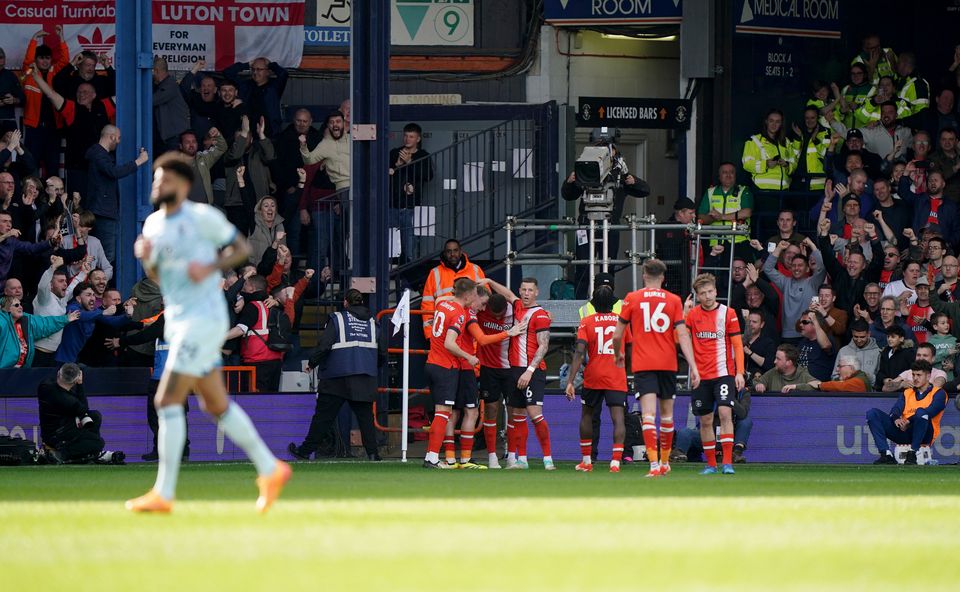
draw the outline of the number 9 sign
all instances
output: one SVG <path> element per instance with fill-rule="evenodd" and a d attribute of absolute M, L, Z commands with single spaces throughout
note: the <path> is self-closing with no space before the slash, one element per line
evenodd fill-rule
<path fill-rule="evenodd" d="M 461 40 L 468 34 L 471 23 L 471 20 L 463 9 L 457 6 L 447 6 L 437 12 L 434 23 L 436 31 L 439 37 L 445 41 L 453 43 Z"/>

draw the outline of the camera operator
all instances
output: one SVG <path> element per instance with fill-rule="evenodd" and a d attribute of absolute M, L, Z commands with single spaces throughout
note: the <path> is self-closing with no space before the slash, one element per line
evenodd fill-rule
<path fill-rule="evenodd" d="M 124 464 L 124 453 L 104 450 L 105 443 L 100 434 L 102 416 L 98 411 L 90 410 L 83 388 L 83 372 L 77 364 L 67 362 L 59 370 L 54 378 L 43 381 L 38 387 L 39 416 L 42 442 L 53 451 L 54 458 L 60 462 L 73 462 L 80 463 L 93 461 L 110 464 Z"/>
<path fill-rule="evenodd" d="M 588 156 L 591 147 L 603 147 L 609 149 L 609 171 L 605 171 L 602 164 L 600 172 L 603 191 L 611 191 L 613 199 L 606 213 L 611 224 L 620 224 L 627 195 L 637 198 L 646 197 L 651 192 L 647 182 L 630 174 L 626 162 L 620 154 L 616 144 L 620 131 L 613 128 L 602 127 L 592 130 L 590 138 L 591 145 L 585 149 L 578 161 L 578 165 L 586 160 L 593 160 L 594 156 Z M 588 189 L 573 171 L 568 176 L 561 189 L 561 196 L 568 201 L 574 201 L 583 197 Z M 589 272 L 587 266 L 580 265 L 575 268 L 576 299 L 586 299 L 590 291 L 588 284 Z M 581 260 L 589 259 L 589 235 L 586 228 L 576 231 L 576 259 Z M 620 231 L 614 231 L 609 234 L 608 254 L 610 258 L 619 258 Z M 578 224 L 587 224 L 589 220 L 587 202 L 581 199 L 578 209 Z M 597 261 L 602 257 L 602 244 L 598 243 L 594 246 Z M 598 236 L 602 231 L 602 224 L 598 224 Z M 593 214 L 597 208 L 591 208 Z M 603 216 L 594 219 L 602 220 Z"/>

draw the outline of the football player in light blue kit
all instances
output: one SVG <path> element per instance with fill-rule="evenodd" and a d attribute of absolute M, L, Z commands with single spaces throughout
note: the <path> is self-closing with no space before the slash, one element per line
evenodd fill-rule
<path fill-rule="evenodd" d="M 186 427 L 183 404 L 191 391 L 201 398 L 205 410 L 216 418 L 223 432 L 245 452 L 256 466 L 260 495 L 256 503 L 257 512 L 266 512 L 291 476 L 290 466 L 273 455 L 262 440 L 250 419 L 239 405 L 229 400 L 221 372 L 221 350 L 229 325 L 227 306 L 220 287 L 221 272 L 242 265 L 249 255 L 248 243 L 216 208 L 186 200 L 195 177 L 190 161 L 180 153 L 167 153 L 156 161 L 151 201 L 160 208 L 147 219 L 133 249 L 146 273 L 159 282 L 165 305 L 165 339 L 169 345 L 169 354 L 158 388 L 155 401 L 159 422 L 158 443 L 159 463 L 157 479 L 152 490 L 143 496 L 125 502 L 127 509 L 137 512 L 171 512 L 181 456 L 186 437 Z"/>

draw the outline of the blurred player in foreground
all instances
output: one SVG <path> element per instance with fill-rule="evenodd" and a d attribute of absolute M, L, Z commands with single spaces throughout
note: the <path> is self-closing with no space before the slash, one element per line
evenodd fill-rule
<path fill-rule="evenodd" d="M 582 462 L 575 467 L 577 471 L 589 472 L 593 471 L 592 460 L 593 420 L 595 408 L 606 402 L 614 426 L 612 456 L 610 472 L 619 473 L 622 458 L 625 434 L 625 413 L 627 394 L 626 372 L 616 365 L 617 361 L 612 344 L 618 321 L 618 315 L 612 312 L 616 299 L 612 289 L 607 285 L 601 285 L 595 289 L 591 301 L 596 312 L 581 319 L 577 334 L 576 349 L 570 369 L 565 390 L 567 398 L 572 401 L 575 396 L 574 382 L 585 355 L 590 354 L 584 373 L 583 390 L 581 394 L 582 410 L 579 428 Z M 629 343 L 629 332 L 625 341 Z"/>
<path fill-rule="evenodd" d="M 698 275 L 693 284 L 693 289 L 699 304 L 693 306 L 692 297 L 687 300 L 686 324 L 693 337 L 693 348 L 700 375 L 700 385 L 693 387 L 691 402 L 693 414 L 699 416 L 700 430 L 704 453 L 708 464 L 701 474 L 717 474 L 716 452 L 716 437 L 713 418 L 715 409 L 720 418 L 720 442 L 722 450 L 722 463 L 720 471 L 724 474 L 734 474 L 732 457 L 734 442 L 733 407 L 738 392 L 745 387 L 744 356 L 740 326 L 734 310 L 718 302 L 715 276 L 706 273 Z"/>
<path fill-rule="evenodd" d="M 186 434 L 183 404 L 191 391 L 198 394 L 207 413 L 215 417 L 223 432 L 248 455 L 256 467 L 259 493 L 255 508 L 261 513 L 267 512 L 292 474 L 290 466 L 272 455 L 241 406 L 229 401 L 221 371 L 221 350 L 229 325 L 229 316 L 220 286 L 221 273 L 245 262 L 249 254 L 248 243 L 216 208 L 187 201 L 194 178 L 191 162 L 178 153 L 167 153 L 156 161 L 151 201 L 160 208 L 148 217 L 134 247 L 135 253 L 147 274 L 159 282 L 165 303 L 165 340 L 169 345 L 169 355 L 157 390 L 159 467 L 155 485 L 146 495 L 126 501 L 126 509 L 136 512 L 171 512 Z"/>

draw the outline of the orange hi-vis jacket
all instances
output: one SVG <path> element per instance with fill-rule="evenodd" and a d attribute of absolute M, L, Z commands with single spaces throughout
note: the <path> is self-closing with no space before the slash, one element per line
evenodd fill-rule
<path fill-rule="evenodd" d="M 486 278 L 483 270 L 478 266 L 470 262 L 464 253 L 462 259 L 462 265 L 457 269 L 450 268 L 442 262 L 429 272 L 422 292 L 423 328 L 425 337 L 429 340 L 432 333 L 433 313 L 436 303 L 436 299 L 445 295 L 452 294 L 454 282 L 458 279 L 466 278 L 476 281 Z"/>
<path fill-rule="evenodd" d="M 45 98 L 41 90 L 35 83 L 31 75 L 27 74 L 28 69 L 34 64 L 37 45 L 36 40 L 31 39 L 26 51 L 22 70 L 24 74 L 21 81 L 25 98 L 24 107 L 24 123 L 26 127 L 36 128 L 39 124 L 41 109 L 41 103 Z M 56 74 L 69 63 L 69 49 L 65 41 L 61 39 L 59 47 L 55 46 L 51 47 L 53 55 L 50 69 L 46 76 L 46 82 L 53 88 L 53 79 Z M 76 99 L 76 97 L 63 97 L 67 99 Z"/>

